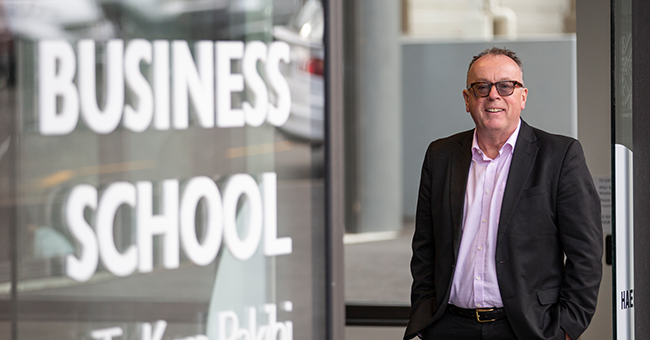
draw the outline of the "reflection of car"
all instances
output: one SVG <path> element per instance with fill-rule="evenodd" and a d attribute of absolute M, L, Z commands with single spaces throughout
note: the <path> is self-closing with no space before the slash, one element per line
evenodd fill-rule
<path fill-rule="evenodd" d="M 286 22 L 288 16 L 300 7 L 302 0 L 274 0 L 271 9 L 269 6 L 270 2 L 265 0 L 95 0 L 100 3 L 106 15 L 118 26 L 122 36 L 135 36 L 152 39 L 196 39 L 219 40 L 242 40 L 254 37 L 261 37 L 268 33 L 269 19 L 278 24 Z M 268 15 L 272 12 L 272 18 Z"/>
<path fill-rule="evenodd" d="M 13 35 L 24 39 L 35 40 L 55 38 L 73 40 L 83 38 L 89 38 L 97 40 L 106 40 L 114 37 L 114 30 L 112 24 L 105 19 L 100 8 L 92 0 L 58 0 L 56 1 L 19 1 L 3 3 L 6 18 Z"/>
<path fill-rule="evenodd" d="M 324 21 L 322 3 L 318 0 L 308 0 L 287 26 L 275 26 L 273 32 L 276 39 L 287 42 L 291 48 L 290 63 L 282 69 L 290 88 L 292 100 L 291 107 L 291 114 L 288 120 L 280 129 L 291 136 L 310 141 L 315 144 L 321 144 L 324 139 L 324 52 L 323 43 Z"/>

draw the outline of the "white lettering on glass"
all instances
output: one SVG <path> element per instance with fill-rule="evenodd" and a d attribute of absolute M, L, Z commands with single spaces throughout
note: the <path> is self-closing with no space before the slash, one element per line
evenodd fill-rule
<path fill-rule="evenodd" d="M 142 323 L 142 333 L 141 340 L 162 340 L 167 326 L 167 322 L 163 320 L 158 320 L 153 328 L 150 323 Z"/>
<path fill-rule="evenodd" d="M 268 51 L 266 44 L 259 41 L 252 41 L 246 45 L 245 53 L 242 64 L 242 71 L 245 82 L 255 97 L 253 105 L 248 102 L 243 102 L 242 107 L 244 112 L 246 123 L 250 126 L 256 127 L 262 125 L 265 121 L 268 110 L 268 93 L 264 81 L 257 70 L 259 61 L 266 65 Z"/>
<path fill-rule="evenodd" d="M 239 318 L 235 312 L 231 311 L 226 311 L 218 313 L 218 340 L 260 339 L 265 340 L 293 340 L 293 324 L 291 321 L 277 322 L 277 306 L 274 304 L 266 304 L 263 309 L 267 315 L 267 324 L 257 328 L 256 316 L 257 312 L 256 308 L 250 308 L 248 318 L 249 324 L 248 329 L 244 328 L 240 328 Z"/>
<path fill-rule="evenodd" d="M 276 304 L 266 304 L 263 306 L 266 317 L 266 323 L 258 326 L 257 321 L 257 308 L 254 307 L 248 308 L 248 328 L 241 328 L 239 316 L 233 311 L 222 311 L 217 314 L 217 323 L 218 331 L 216 340 L 293 340 L 293 322 L 289 321 L 277 321 L 277 308 Z M 164 320 L 158 320 L 153 327 L 151 323 L 146 322 L 141 324 L 141 340 L 162 340 L 168 323 Z M 91 331 L 91 337 L 98 340 L 111 340 L 116 337 L 124 335 L 123 329 L 119 327 L 109 328 Z M 201 334 L 188 336 L 173 339 L 177 340 L 208 340 L 208 336 Z M 291 301 L 285 301 L 284 304 L 291 304 Z"/>
<path fill-rule="evenodd" d="M 162 185 L 163 189 L 162 200 L 162 212 L 157 215 L 153 216 L 153 186 L 151 182 L 145 181 L 141 181 L 137 183 L 137 206 L 136 213 L 137 239 L 139 258 L 139 272 L 151 272 L 153 268 L 153 236 L 160 236 L 164 238 L 163 246 L 165 250 L 162 255 L 163 257 L 163 266 L 167 269 L 174 269 L 179 267 L 179 238 L 178 219 L 179 181 L 174 179 L 164 180 Z"/>
<path fill-rule="evenodd" d="M 281 126 L 288 120 L 291 107 L 291 95 L 288 83 L 281 73 L 279 67 L 281 61 L 288 63 L 290 59 L 290 52 L 289 45 L 284 42 L 272 42 L 269 48 L 269 52 L 267 68 L 267 76 L 277 97 L 277 107 L 270 103 L 267 121 L 274 126 Z"/>
<path fill-rule="evenodd" d="M 189 179 L 181 195 L 178 180 L 169 179 L 162 182 L 161 207 L 159 214 L 153 215 L 153 184 L 148 181 L 141 181 L 134 184 L 122 181 L 111 183 L 100 195 L 95 187 L 85 184 L 74 186 L 67 199 L 65 209 L 67 226 L 79 249 L 78 254 L 66 256 L 66 275 L 78 281 L 88 281 L 96 271 L 99 258 L 108 271 L 118 276 L 128 276 L 137 270 L 143 273 L 153 271 L 153 237 L 162 237 L 161 247 L 163 268 L 174 269 L 179 267 L 179 248 L 183 249 L 189 260 L 198 265 L 204 266 L 213 262 L 223 242 L 234 257 L 243 261 L 251 258 L 263 241 L 264 254 L 268 257 L 292 253 L 292 239 L 288 237 L 277 238 L 277 175 L 273 173 L 263 173 L 259 185 L 250 174 L 237 174 L 229 177 L 222 195 L 213 179 L 202 176 Z M 118 209 L 123 206 L 129 207 L 135 211 L 132 228 L 135 228 L 136 241 L 121 252 L 117 249 L 114 237 L 114 222 Z M 201 199 L 205 204 L 207 216 L 202 240 L 198 239 L 196 232 L 196 212 Z M 247 214 L 240 220 L 247 221 L 245 237 L 240 234 L 237 228 L 238 202 L 245 196 L 248 208 L 238 212 Z M 85 209 L 96 210 L 94 228 L 84 217 Z"/>
<path fill-rule="evenodd" d="M 216 54 L 217 110 L 217 125 L 224 128 L 229 127 L 241 127 L 245 125 L 245 118 L 242 110 L 232 108 L 232 92 L 239 92 L 244 90 L 244 79 L 242 74 L 232 74 L 232 61 L 241 59 L 244 55 L 244 43 L 240 41 L 219 41 L 215 43 Z"/>
<path fill-rule="evenodd" d="M 78 44 L 79 63 L 78 68 L 78 80 L 81 114 L 84 121 L 94 132 L 101 134 L 107 134 L 115 130 L 120 122 L 124 105 L 124 69 L 123 65 L 124 45 L 123 40 L 109 40 L 106 45 L 106 58 L 104 72 L 107 81 L 104 110 L 100 109 L 98 105 L 96 87 L 96 73 L 95 42 L 91 40 L 80 40 Z"/>
<path fill-rule="evenodd" d="M 220 192 L 217 186 L 213 180 L 207 177 L 202 176 L 193 178 L 187 183 L 184 190 L 180 208 L 180 224 L 181 242 L 185 253 L 190 260 L 198 265 L 204 266 L 210 264 L 216 258 L 222 242 L 223 236 L 223 206 Z M 207 209 L 207 221 L 202 245 L 198 239 L 196 233 L 195 217 L 199 202 L 203 198 Z"/>
<path fill-rule="evenodd" d="M 78 243 L 78 247 L 80 248 L 79 257 L 70 254 L 66 256 L 66 275 L 78 281 L 87 281 L 92 277 L 96 270 L 98 264 L 99 258 L 98 242 L 93 229 L 84 218 L 84 211 L 86 207 L 96 211 L 97 207 L 97 191 L 95 187 L 87 184 L 82 184 L 73 188 L 68 198 L 65 210 L 66 222 L 69 230 Z"/>
<path fill-rule="evenodd" d="M 130 42 L 126 49 L 124 57 L 124 68 L 126 84 L 130 88 L 137 98 L 137 109 L 127 103 L 124 107 L 124 114 L 123 123 L 126 128 L 135 132 L 141 132 L 145 131 L 152 121 L 154 112 L 154 95 L 151 87 L 142 73 L 140 67 L 141 62 L 151 64 L 153 60 L 153 49 L 152 45 L 149 41 L 142 39 L 135 39 Z"/>
<path fill-rule="evenodd" d="M 226 185 L 224 196 L 224 235 L 230 251 L 234 257 L 240 260 L 245 260 L 251 257 L 255 253 L 257 246 L 260 242 L 262 234 L 262 200 L 260 191 L 255 181 L 251 176 L 244 174 L 233 175 Z M 237 229 L 237 209 L 239 198 L 245 194 L 248 201 L 249 214 L 247 235 L 243 240 L 240 236 Z"/>
<path fill-rule="evenodd" d="M 290 49 L 288 43 L 277 41 L 268 45 L 260 41 L 243 42 L 239 41 L 199 41 L 194 46 L 193 56 L 187 41 L 177 40 L 172 42 L 161 40 L 150 41 L 135 38 L 126 44 L 123 40 L 113 39 L 99 47 L 105 56 L 103 72 L 106 86 L 97 86 L 96 67 L 97 50 L 95 41 L 86 39 L 77 42 L 77 56 L 71 43 L 65 40 L 41 40 L 38 44 L 38 128 L 41 135 L 65 135 L 74 131 L 80 117 L 91 130 L 100 134 L 112 133 L 122 122 L 125 129 L 138 133 L 146 130 L 152 125 L 155 130 L 187 129 L 189 125 L 190 104 L 198 125 L 204 128 L 220 127 L 224 128 L 249 126 L 256 127 L 266 122 L 276 126 L 282 126 L 289 117 L 291 106 L 291 94 L 287 81 L 280 71 L 280 64 L 290 62 Z M 244 100 L 240 108 L 233 107 L 232 95 L 243 91 L 247 87 L 252 95 L 250 100 Z M 125 103 L 125 87 L 133 93 L 134 103 Z M 151 66 L 152 74 L 147 77 L 141 70 L 141 63 Z M 241 63 L 241 74 L 233 69 L 232 63 Z M 97 87 L 105 89 L 103 93 L 97 93 Z M 270 90 L 275 100 L 271 102 Z"/>
<path fill-rule="evenodd" d="M 170 126 L 170 104 L 169 100 L 170 96 L 170 59 L 169 52 L 170 46 L 169 41 L 163 40 L 154 40 L 153 45 L 154 52 L 153 71 L 154 111 L 154 129 L 161 131 L 169 130 Z"/>
<path fill-rule="evenodd" d="M 77 125 L 79 114 L 79 95 L 73 82 L 75 74 L 76 59 L 73 48 L 66 40 L 45 40 L 39 42 L 39 50 L 38 54 L 39 62 L 38 66 L 39 82 L 39 132 L 43 135 L 64 135 L 73 131 Z M 57 98 L 61 98 L 61 111 L 57 112 Z"/>
<path fill-rule="evenodd" d="M 213 43 L 209 41 L 201 41 L 196 43 L 196 49 L 198 68 L 194 62 L 187 41 L 177 40 L 172 42 L 173 100 L 173 123 L 175 129 L 187 129 L 189 125 L 188 102 L 188 94 L 191 99 L 200 126 L 204 128 L 213 128 L 215 123 L 214 110 L 214 56 Z"/>
<path fill-rule="evenodd" d="M 136 270 L 138 263 L 138 251 L 136 245 L 131 245 L 121 254 L 116 247 L 114 236 L 114 222 L 117 211 L 120 206 L 124 205 L 136 208 L 136 188 L 132 183 L 120 181 L 112 183 L 105 189 L 99 201 L 97 210 L 95 227 L 99 244 L 99 254 L 102 262 L 110 272 L 118 276 L 127 276 L 131 274 Z"/>
<path fill-rule="evenodd" d="M 111 340 L 116 337 L 122 336 L 123 334 L 123 329 L 119 327 L 114 327 L 110 328 L 103 329 L 97 330 L 95 330 L 91 332 L 91 336 L 93 339 L 102 340 Z"/>
<path fill-rule="evenodd" d="M 264 252 L 266 256 L 274 256 L 288 254 L 292 253 L 292 239 L 288 237 L 277 239 L 277 174 L 270 172 L 262 174 L 262 196 L 264 204 Z"/>

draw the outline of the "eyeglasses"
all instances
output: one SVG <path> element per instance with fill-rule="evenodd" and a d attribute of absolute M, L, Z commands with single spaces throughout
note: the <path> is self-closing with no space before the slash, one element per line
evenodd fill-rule
<path fill-rule="evenodd" d="M 507 80 L 509 81 L 501 81 L 493 83 L 487 82 L 476 82 L 469 85 L 467 89 L 468 91 L 470 90 L 477 97 L 487 97 L 490 93 L 493 85 L 495 86 L 499 95 L 504 96 L 508 96 L 512 95 L 516 87 L 524 87 L 524 85 L 517 81 Z"/>

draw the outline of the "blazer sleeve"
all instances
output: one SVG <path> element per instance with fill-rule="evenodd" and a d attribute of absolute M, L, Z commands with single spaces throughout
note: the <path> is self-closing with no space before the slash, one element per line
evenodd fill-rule
<path fill-rule="evenodd" d="M 433 237 L 433 233 L 431 197 L 431 170 L 430 166 L 432 145 L 430 145 L 425 156 L 422 168 L 417 204 L 415 227 L 412 245 L 413 254 L 410 265 L 413 280 L 411 292 L 411 304 L 410 321 L 405 333 L 405 339 L 410 339 L 429 325 L 435 312 L 436 300 L 434 281 L 434 259 L 435 247 Z"/>
<path fill-rule="evenodd" d="M 563 330 L 573 339 L 577 339 L 588 326 L 595 311 L 602 271 L 602 260 L 603 248 L 600 205 L 600 200 L 587 167 L 580 143 L 575 139 L 568 148 L 562 165 L 557 192 L 557 211 L 559 238 L 566 257 L 565 266 L 565 272 L 560 292 L 560 324 Z"/>

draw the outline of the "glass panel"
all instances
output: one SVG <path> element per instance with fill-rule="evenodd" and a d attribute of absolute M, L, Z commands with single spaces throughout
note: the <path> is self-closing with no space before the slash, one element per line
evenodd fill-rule
<path fill-rule="evenodd" d="M 14 250 L 14 230 L 16 197 L 15 192 L 16 188 L 14 167 L 10 165 L 15 161 L 15 138 L 12 142 L 13 128 L 16 118 L 15 114 L 1 114 L 0 119 L 0 202 L 0 217 L 5 222 L 0 225 L 0 306 L 0 310 L 5 311 L 1 315 L 8 317 L 10 309 L 9 300 L 11 296 L 12 262 L 12 254 Z M 16 66 L 15 44 L 8 24 L 6 10 L 0 2 L 0 106 L 4 112 L 16 112 L 17 105 L 16 94 Z"/>
<path fill-rule="evenodd" d="M 614 90 L 615 96 L 613 99 L 615 111 L 614 118 L 614 140 L 616 144 L 620 144 L 632 150 L 632 71 L 632 32 L 631 1 L 627 0 L 616 0 L 614 3 L 614 39 L 613 43 L 614 51 Z"/>
<path fill-rule="evenodd" d="M 632 3 L 628 0 L 615 0 L 613 4 L 613 65 L 614 69 L 613 78 L 613 96 L 612 101 L 614 109 L 613 130 L 613 149 L 614 159 L 612 172 L 614 195 L 613 194 L 614 213 L 613 244 L 615 250 L 613 256 L 613 274 L 615 278 L 613 291 L 614 303 L 614 331 L 615 339 L 634 339 L 634 312 L 633 305 L 634 277 L 634 260 L 633 189 L 633 152 L 632 59 Z"/>
<path fill-rule="evenodd" d="M 465 110 L 461 92 L 465 87 L 467 67 L 473 56 L 492 46 L 504 46 L 517 52 L 523 62 L 530 95 L 522 117 L 531 125 L 551 132 L 577 137 L 575 7 L 575 0 L 493 1 L 445 1 L 406 1 L 380 5 L 367 1 L 356 1 L 346 4 L 347 33 L 346 57 L 349 72 L 346 76 L 346 142 L 347 212 L 345 260 L 346 266 L 346 302 L 408 304 L 411 279 L 408 269 L 421 168 L 426 149 L 431 141 L 474 128 L 474 123 Z M 546 98 L 554 98 L 554 110 L 548 110 Z"/>
<path fill-rule="evenodd" d="M 146 1 L 124 0 L 4 1 L 3 19 L 12 49 L 7 53 L 9 74 L 16 78 L 0 91 L 13 105 L 1 106 L 13 127 L 10 149 L 16 154 L 11 168 L 17 186 L 11 208 L 15 213 L 18 321 L 18 339 L 98 339 L 124 334 L 125 338 L 165 339 L 207 336 L 211 339 L 272 336 L 282 339 L 324 339 L 325 330 L 325 261 L 323 117 L 323 73 L 322 20 L 320 44 L 309 42 L 316 37 L 286 33 L 301 12 L 300 0 L 156 0 Z M 0 253 L 0 294 L 7 300 L 11 285 L 9 245 Z"/>
<path fill-rule="evenodd" d="M 7 340 L 11 339 L 11 323 L 9 322 L 4 321 L 0 322 L 0 339 L 3 340 Z"/>

